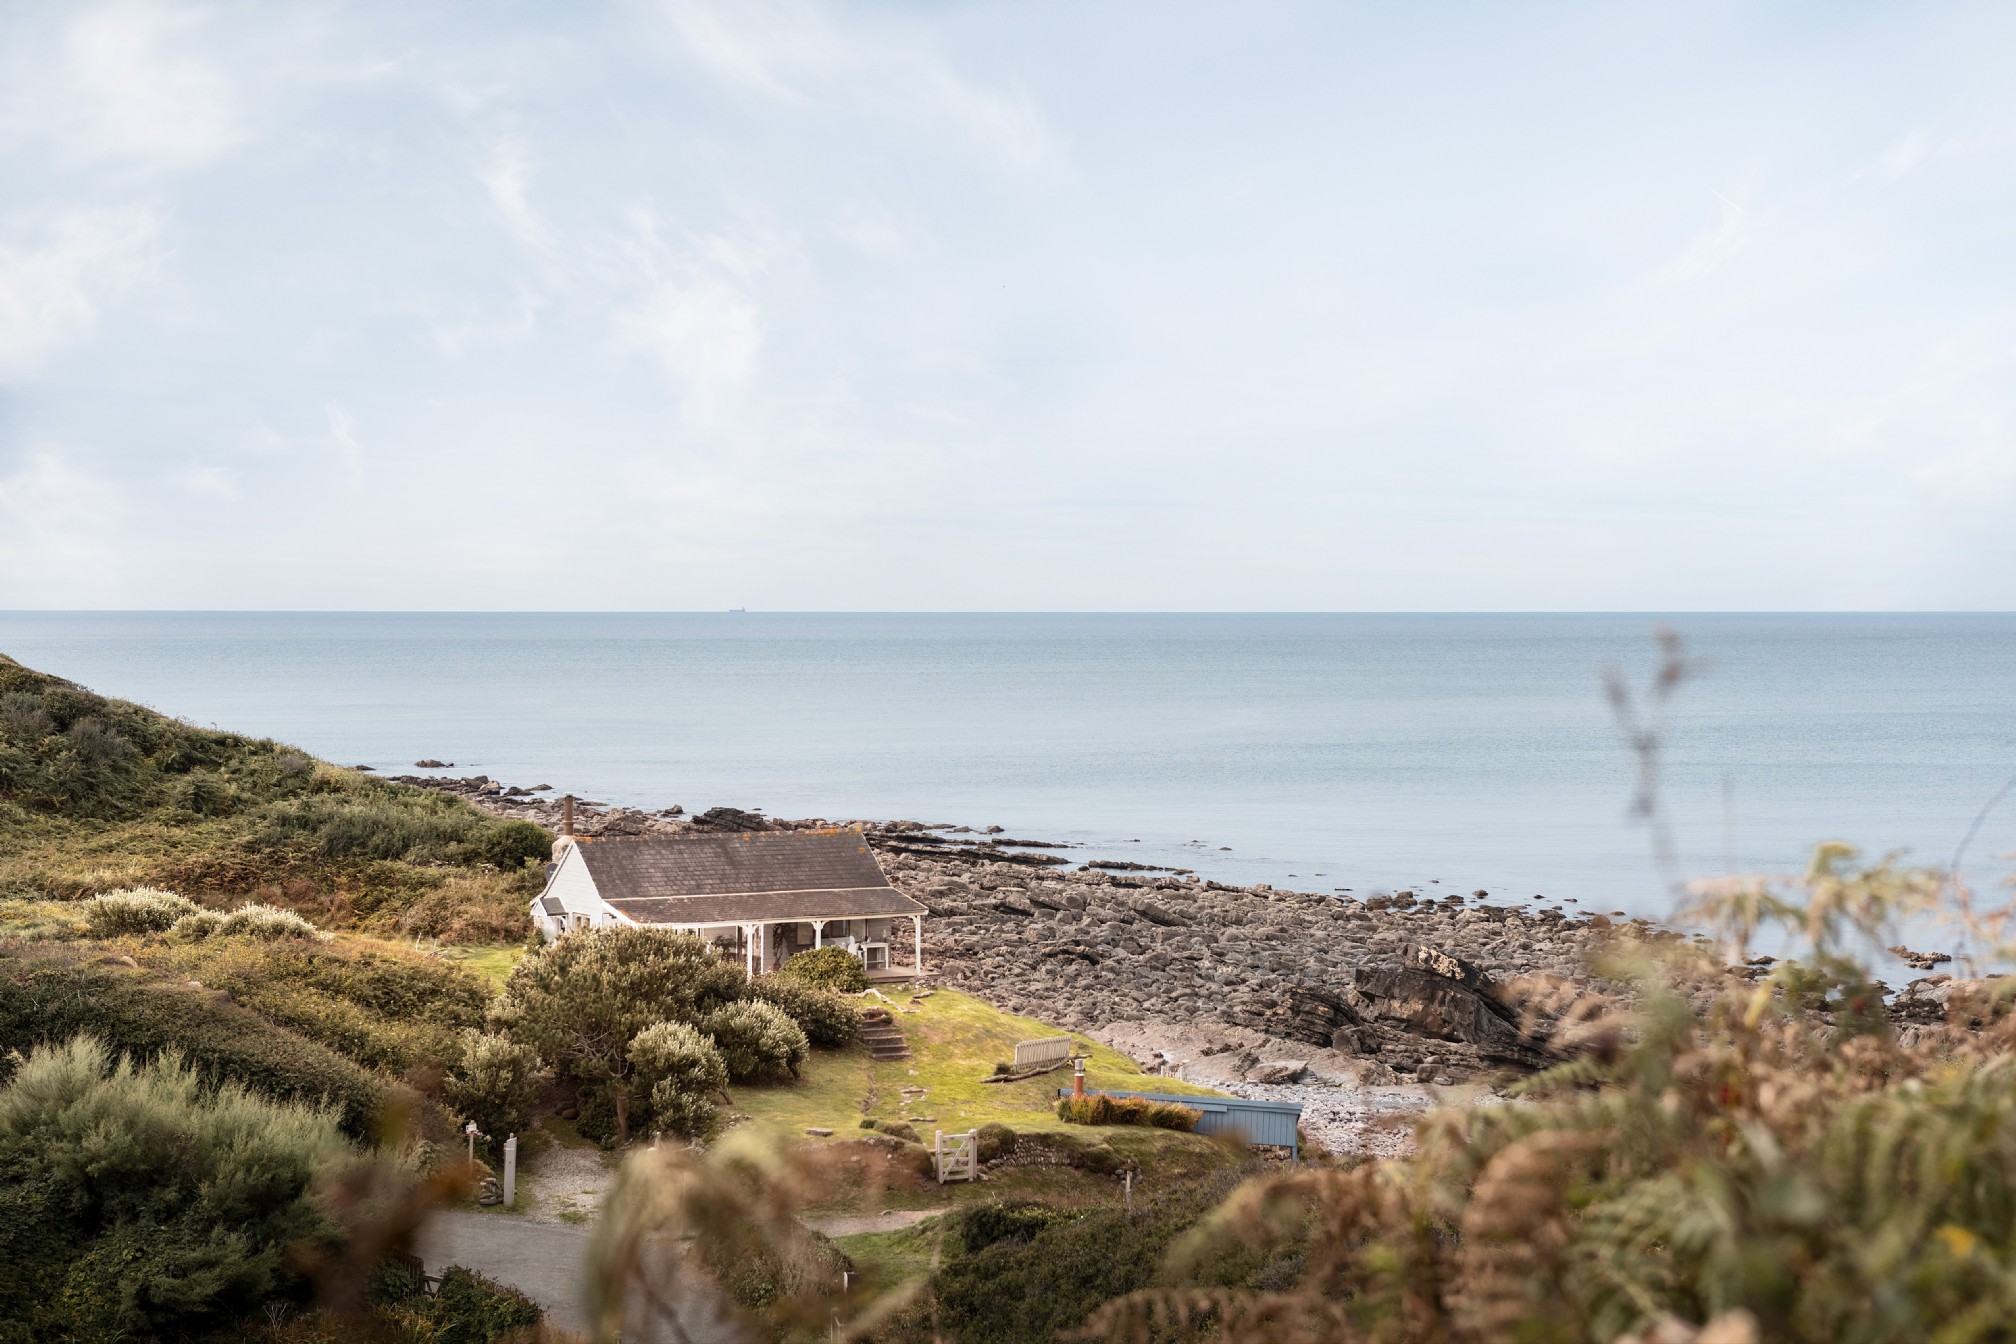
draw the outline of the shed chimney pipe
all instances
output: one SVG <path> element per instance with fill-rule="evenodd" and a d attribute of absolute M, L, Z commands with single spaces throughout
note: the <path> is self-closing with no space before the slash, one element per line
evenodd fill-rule
<path fill-rule="evenodd" d="M 561 834 L 567 836 L 572 836 L 574 831 L 574 812 L 575 798 L 571 793 L 562 798 L 562 811 Z"/>

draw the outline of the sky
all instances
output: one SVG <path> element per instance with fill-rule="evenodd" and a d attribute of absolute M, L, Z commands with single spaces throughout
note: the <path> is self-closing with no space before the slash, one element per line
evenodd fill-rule
<path fill-rule="evenodd" d="M 2016 7 L 2005 4 L 1196 4 L 640 0 L 613 4 L 13 3 L 0 8 L 0 608 L 826 610 L 1767 610 L 2016 609 Z"/>

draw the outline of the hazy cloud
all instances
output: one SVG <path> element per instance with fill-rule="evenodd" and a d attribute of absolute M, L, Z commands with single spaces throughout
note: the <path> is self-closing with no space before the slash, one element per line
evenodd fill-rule
<path fill-rule="evenodd" d="M 2016 604 L 2016 565 L 2000 565 L 2016 435 L 2016 284 L 2005 235 L 2016 9 L 1983 3 L 1806 8 L 1764 31 L 1740 10 L 1471 7 L 1459 22 L 1407 7 L 895 5 L 853 0 L 644 0 L 620 6 L 486 8 L 27 0 L 0 8 L 0 600 L 18 605 L 1012 608 L 1638 608 Z"/>
<path fill-rule="evenodd" d="M 33 224 L 0 229 L 0 382 L 18 380 L 36 373 L 50 353 L 85 338 L 98 323 L 102 307 L 131 285 L 149 266 L 158 231 L 156 216 L 144 207 L 128 206 L 72 211 Z"/>

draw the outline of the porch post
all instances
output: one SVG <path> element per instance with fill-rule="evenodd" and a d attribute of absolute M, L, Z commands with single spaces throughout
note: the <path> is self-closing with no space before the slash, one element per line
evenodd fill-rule
<path fill-rule="evenodd" d="M 826 921 L 822 920 L 810 921 L 815 932 L 815 950 L 823 948 L 823 928 Z"/>
<path fill-rule="evenodd" d="M 741 926 L 745 944 L 745 969 L 748 976 L 753 979 L 755 972 L 754 926 L 746 925 Z"/>
<path fill-rule="evenodd" d="M 914 940 L 913 961 L 913 972 L 921 974 L 923 969 L 922 952 L 921 915 L 912 915 Z"/>

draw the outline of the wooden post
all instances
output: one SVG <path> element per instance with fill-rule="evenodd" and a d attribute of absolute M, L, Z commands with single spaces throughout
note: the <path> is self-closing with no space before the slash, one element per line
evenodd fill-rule
<path fill-rule="evenodd" d="M 824 924 L 828 921 L 820 920 L 810 921 L 815 931 L 815 951 L 823 947 L 823 932 Z"/>
<path fill-rule="evenodd" d="M 518 1141 L 514 1132 L 506 1141 L 504 1147 L 504 1166 L 502 1191 L 504 1208 L 515 1208 L 515 1189 Z"/>
<path fill-rule="evenodd" d="M 934 1168 L 938 1183 L 942 1185 L 945 1181 L 944 1152 L 943 1131 L 934 1131 Z"/>
<path fill-rule="evenodd" d="M 977 1128 L 967 1132 L 966 1139 L 966 1174 L 968 1182 L 977 1181 L 978 1154 Z"/>
<path fill-rule="evenodd" d="M 745 946 L 746 973 L 752 980 L 755 974 L 754 931 L 756 926 L 748 925 L 742 925 Z"/>
<path fill-rule="evenodd" d="M 923 971 L 922 952 L 921 916 L 912 915 L 914 941 L 913 954 L 913 972 L 920 975 Z"/>
<path fill-rule="evenodd" d="M 1131 1214 L 1132 1208 L 1131 1180 L 1132 1176 L 1131 1169 L 1123 1172 L 1123 1186 L 1126 1211 Z"/>

